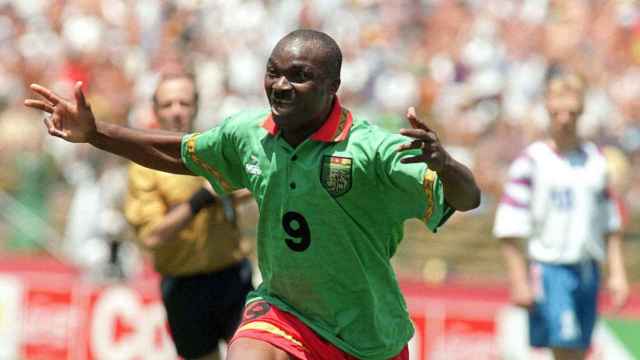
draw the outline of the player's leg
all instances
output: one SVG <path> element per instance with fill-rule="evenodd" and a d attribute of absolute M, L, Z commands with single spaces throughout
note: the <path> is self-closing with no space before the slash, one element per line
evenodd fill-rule
<path fill-rule="evenodd" d="M 344 360 L 355 360 L 355 358 L 321 337 L 297 317 L 293 314 L 282 310 L 271 304 L 261 299 L 250 299 L 245 308 L 242 322 L 230 342 L 227 354 L 227 360 L 257 359 L 262 360 L 286 360 L 290 359 L 301 360 L 321 359 Z M 409 360 L 408 345 L 390 360 Z"/>
<path fill-rule="evenodd" d="M 221 330 L 222 339 L 228 343 L 231 339 L 242 320 L 246 299 L 249 292 L 253 291 L 252 278 L 252 266 L 250 261 L 246 259 L 239 264 L 234 266 L 233 270 L 221 285 L 226 292 L 224 303 L 217 312 L 215 316 L 217 323 Z"/>
<path fill-rule="evenodd" d="M 163 303 L 165 307 L 171 335 L 177 352 L 182 358 L 190 360 L 200 359 L 215 360 L 219 358 L 218 349 L 219 330 L 210 322 L 212 305 L 211 301 L 208 274 L 194 276 L 176 277 L 163 276 L 161 286 Z"/>
<path fill-rule="evenodd" d="M 211 321 L 211 325 L 220 329 L 219 333 L 222 340 L 229 343 L 239 325 L 242 318 L 244 307 L 248 293 L 253 290 L 252 279 L 252 266 L 249 260 L 245 260 L 240 263 L 231 267 L 221 279 L 221 283 L 218 285 L 219 293 L 225 293 L 221 305 L 212 310 L 213 314 Z M 228 347 L 226 352 L 229 354 Z M 228 354 L 226 358 L 230 358 Z"/>
<path fill-rule="evenodd" d="M 249 338 L 238 338 L 230 345 L 227 351 L 227 355 L 226 360 L 244 360 L 248 359 L 261 360 L 290 360 L 297 359 L 290 356 L 284 351 L 266 342 Z"/>
<path fill-rule="evenodd" d="M 556 359 L 566 360 L 564 359 L 584 359 L 591 343 L 591 337 L 596 318 L 597 298 L 597 291 L 599 280 L 598 268 L 596 262 L 590 262 L 583 264 L 558 267 L 549 290 L 554 294 L 550 310 L 550 325 L 551 329 L 550 346 Z"/>
<path fill-rule="evenodd" d="M 210 353 L 200 357 L 189 359 L 186 360 L 220 360 L 220 355 L 218 350 L 216 349 Z"/>
<path fill-rule="evenodd" d="M 591 338 L 597 315 L 597 297 L 600 280 L 599 265 L 594 261 L 590 261 L 576 266 L 574 270 L 574 276 L 580 280 L 576 291 L 572 293 L 575 306 L 576 320 L 580 329 L 580 336 L 577 342 L 577 348 L 559 348 L 553 349 L 554 356 L 556 360 L 582 360 L 586 358 L 588 349 L 591 343 Z"/>
<path fill-rule="evenodd" d="M 221 270 L 203 275 L 199 290 L 204 294 L 203 304 L 207 306 L 200 312 L 201 316 L 200 323 L 208 328 L 205 332 L 209 338 L 208 341 L 218 344 L 220 340 L 229 341 L 237 328 L 242 317 L 243 310 L 247 294 L 254 289 L 251 282 L 252 274 L 252 267 L 250 261 L 246 259 Z M 198 360 L 212 360 L 221 358 L 216 345 L 215 351 Z"/>
<path fill-rule="evenodd" d="M 586 357 L 586 350 L 580 349 L 553 348 L 552 351 L 555 360 L 584 360 Z"/>
<path fill-rule="evenodd" d="M 263 360 L 308 359 L 309 346 L 304 345 L 305 340 L 299 330 L 302 326 L 293 316 L 280 311 L 275 307 L 261 299 L 251 299 L 244 308 L 241 323 L 230 341 L 227 351 L 227 360 L 258 359 Z"/>
<path fill-rule="evenodd" d="M 544 264 L 533 262 L 530 266 L 530 276 L 531 286 L 534 297 L 534 301 L 528 313 L 529 342 L 532 347 L 541 348 L 545 348 L 549 346 L 549 327 L 548 320 L 549 316 L 548 309 L 549 311 L 548 297 L 545 293 Z"/>
<path fill-rule="evenodd" d="M 569 268 L 559 265 L 534 262 L 531 266 L 532 289 L 534 293 L 534 303 L 529 313 L 529 334 L 531 347 L 547 347 L 553 351 L 557 349 L 562 354 L 565 349 L 569 350 L 579 348 L 577 342 L 580 336 L 580 328 L 576 320 L 576 311 L 572 294 L 578 290 L 578 280 L 573 275 Z"/>

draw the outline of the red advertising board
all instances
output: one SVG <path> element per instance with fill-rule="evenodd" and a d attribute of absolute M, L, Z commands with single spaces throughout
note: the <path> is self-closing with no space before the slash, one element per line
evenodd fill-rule
<path fill-rule="evenodd" d="M 116 283 L 99 285 L 84 278 L 72 268 L 48 259 L 1 259 L 0 264 L 0 358 L 15 358 L 51 360 L 128 359 L 134 360 L 159 359 L 177 359 L 168 331 L 158 289 L 158 277 L 151 272 L 126 284 Z M 512 315 L 507 307 L 508 292 L 501 286 L 471 287 L 467 285 L 427 286 L 421 283 L 401 282 L 402 288 L 417 332 L 410 344 L 410 360 L 502 359 L 506 346 L 504 333 L 514 332 L 503 328 L 503 319 Z M 640 298 L 635 297 L 622 315 L 640 320 Z M 608 344 L 598 340 L 594 348 L 594 359 L 606 358 Z M 529 358 L 544 359 L 545 355 L 534 351 Z M 607 311 L 608 301 L 605 295 L 602 302 L 603 310 Z M 525 351 L 516 346 L 516 352 Z M 607 334 L 599 337 L 606 339 Z"/>

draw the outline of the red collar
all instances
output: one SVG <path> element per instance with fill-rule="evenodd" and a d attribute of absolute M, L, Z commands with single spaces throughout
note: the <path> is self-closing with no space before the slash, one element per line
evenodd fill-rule
<path fill-rule="evenodd" d="M 311 137 L 312 140 L 327 142 L 339 142 L 345 140 L 348 136 L 349 131 L 352 125 L 353 120 L 351 112 L 345 108 L 342 107 L 337 97 L 336 98 L 332 110 L 328 118 L 319 130 L 317 130 Z M 271 135 L 276 135 L 279 129 L 277 125 L 273 120 L 271 112 L 265 119 L 262 125 Z"/>

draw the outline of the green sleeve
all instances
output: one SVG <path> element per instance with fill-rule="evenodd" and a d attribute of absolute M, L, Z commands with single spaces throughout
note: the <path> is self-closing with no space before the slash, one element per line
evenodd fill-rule
<path fill-rule="evenodd" d="M 201 133 L 186 134 L 182 139 L 181 148 L 182 162 L 194 173 L 207 179 L 218 194 L 226 194 L 244 187 L 244 175 L 242 171 L 243 168 L 237 152 L 237 140 L 233 131 L 225 122 L 220 126 Z"/>
<path fill-rule="evenodd" d="M 438 228 L 444 224 L 455 210 L 445 202 L 443 185 L 437 174 L 428 168 L 425 163 L 405 164 L 400 162 L 401 158 L 415 156 L 421 153 L 419 149 L 402 152 L 397 152 L 398 146 L 412 140 L 400 135 L 388 134 L 380 143 L 376 155 L 379 159 L 378 163 L 378 175 L 383 186 L 384 195 L 388 200 L 387 204 L 392 204 L 395 213 L 403 220 L 410 218 L 417 218 L 422 220 L 432 232 L 436 232 Z"/>

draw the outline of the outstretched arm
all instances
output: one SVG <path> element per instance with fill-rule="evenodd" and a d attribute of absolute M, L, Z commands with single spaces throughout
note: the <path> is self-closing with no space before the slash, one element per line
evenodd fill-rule
<path fill-rule="evenodd" d="M 415 113 L 415 109 L 411 106 L 406 115 L 413 128 L 409 129 L 401 129 L 400 134 L 416 139 L 409 143 L 401 145 L 397 151 L 404 151 L 412 149 L 422 149 L 422 154 L 417 156 L 402 158 L 401 163 L 409 163 L 426 162 L 429 168 L 437 173 L 443 184 L 445 201 L 456 210 L 463 211 L 471 210 L 480 205 L 480 191 L 470 170 L 462 164 L 449 155 L 440 142 L 436 133 L 423 122 L 418 119 Z"/>
<path fill-rule="evenodd" d="M 81 89 L 82 83 L 77 81 L 74 90 L 75 102 L 65 99 L 39 84 L 32 84 L 31 89 L 36 93 L 42 96 L 42 99 L 26 99 L 23 104 L 28 107 L 41 110 L 51 115 L 43 120 L 50 135 L 58 137 L 70 142 L 80 143 L 85 142 L 106 151 L 129 159 L 143 166 L 167 172 L 182 174 L 192 174 L 182 163 L 180 153 L 182 133 L 177 133 L 162 131 L 137 130 L 96 120 L 86 99 Z"/>

